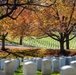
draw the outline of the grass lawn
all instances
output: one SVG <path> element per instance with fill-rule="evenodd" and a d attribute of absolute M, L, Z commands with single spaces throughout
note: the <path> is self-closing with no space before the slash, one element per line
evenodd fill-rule
<path fill-rule="evenodd" d="M 15 71 L 14 75 L 23 75 L 23 70 L 22 69 L 23 65 L 21 64 L 17 70 L 18 71 Z M 49 74 L 52 75 L 61 75 L 58 73 L 51 73 L 53 74 Z M 42 75 L 40 71 L 37 71 L 37 75 Z"/>
<path fill-rule="evenodd" d="M 31 38 L 25 37 L 23 40 L 23 45 L 26 46 L 37 47 L 41 48 L 45 48 L 58 49 L 60 48 L 60 46 L 59 42 L 58 42 L 54 40 L 49 37 L 44 38 L 40 39 L 36 39 L 35 37 Z M 70 44 L 70 49 L 76 49 L 76 38 L 72 39 L 74 40 L 71 40 L 69 46 Z M 19 43 L 19 38 L 15 38 L 13 41 L 10 37 L 7 37 L 7 39 L 13 42 L 18 43 Z M 66 47 L 66 46 L 65 45 L 65 47 Z"/>

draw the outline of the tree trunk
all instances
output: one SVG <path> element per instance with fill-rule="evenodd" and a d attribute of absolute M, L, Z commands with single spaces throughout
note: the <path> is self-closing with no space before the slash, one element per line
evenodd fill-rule
<path fill-rule="evenodd" d="M 60 41 L 60 53 L 63 53 L 64 51 L 64 41 L 62 41 L 64 40 Z"/>
<path fill-rule="evenodd" d="M 64 49 L 64 42 L 63 33 L 61 33 L 60 36 L 61 36 L 60 43 L 60 53 L 62 53 L 63 54 L 65 50 Z"/>
<path fill-rule="evenodd" d="M 69 49 L 69 35 L 67 35 L 66 38 L 66 49 Z"/>
<path fill-rule="evenodd" d="M 22 37 L 20 37 L 20 45 L 22 45 Z"/>
<path fill-rule="evenodd" d="M 5 36 L 2 36 L 2 46 L 1 50 L 6 50 L 5 47 Z"/>

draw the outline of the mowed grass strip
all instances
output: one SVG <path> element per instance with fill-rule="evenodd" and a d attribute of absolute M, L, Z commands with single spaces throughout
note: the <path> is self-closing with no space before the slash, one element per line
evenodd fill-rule
<path fill-rule="evenodd" d="M 25 37 L 23 40 L 23 46 L 29 46 L 30 47 L 31 46 L 32 47 L 45 48 L 58 49 L 60 49 L 60 45 L 58 41 L 57 43 L 57 41 L 52 39 L 53 38 L 48 37 L 39 39 L 34 38 L 36 37 L 31 38 Z M 76 38 L 72 39 L 74 40 L 71 40 L 69 46 L 70 44 L 70 49 L 76 49 Z M 13 43 L 11 44 L 17 43 L 15 44 L 19 44 L 19 38 L 16 38 L 12 40 L 8 35 L 7 40 L 9 40 Z M 66 49 L 66 44 L 64 46 Z M 72 35 L 71 34 L 71 36 L 72 36 Z"/>

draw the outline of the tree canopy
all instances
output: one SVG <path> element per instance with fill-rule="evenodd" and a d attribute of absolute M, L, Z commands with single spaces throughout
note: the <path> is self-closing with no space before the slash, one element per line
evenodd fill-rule
<path fill-rule="evenodd" d="M 69 1 L 63 0 L 57 0 L 55 4 L 53 6 L 46 8 L 41 9 L 38 13 L 37 11 L 36 13 L 39 19 L 39 23 L 38 24 L 40 25 L 38 25 L 41 30 L 50 37 L 59 42 L 60 42 L 61 51 L 64 51 L 64 42 L 67 42 L 65 43 L 70 42 L 68 41 L 72 39 L 76 36 L 74 36 L 70 38 L 69 37 L 69 36 L 73 30 L 76 25 L 76 4 L 75 0 L 67 0 Z"/>
<path fill-rule="evenodd" d="M 9 18 L 15 19 L 19 16 L 24 9 L 28 9 L 31 10 L 36 11 L 38 7 L 48 7 L 53 5 L 56 1 L 57 0 L 46 0 L 48 1 L 44 0 L 0 0 L 0 19 L 2 19 L 6 17 L 11 17 Z M 21 8 L 23 9 L 19 11 L 17 16 L 16 17 L 12 17 L 14 14 L 17 8 Z"/>

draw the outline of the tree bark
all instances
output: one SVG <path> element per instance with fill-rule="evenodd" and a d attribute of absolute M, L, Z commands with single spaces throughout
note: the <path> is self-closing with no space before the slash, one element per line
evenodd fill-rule
<path fill-rule="evenodd" d="M 8 32 L 5 33 L 7 34 L 3 34 L 2 37 L 2 46 L 1 50 L 2 50 L 6 51 L 7 49 L 5 47 L 5 39 L 8 34 Z"/>
<path fill-rule="evenodd" d="M 6 50 L 5 47 L 5 36 L 2 36 L 2 46 L 1 50 Z"/>
<path fill-rule="evenodd" d="M 20 38 L 20 45 L 22 45 L 22 42 L 23 38 L 21 36 Z"/>
<path fill-rule="evenodd" d="M 66 38 L 66 49 L 69 49 L 69 35 L 67 35 Z"/>
<path fill-rule="evenodd" d="M 64 51 L 64 41 L 62 39 L 60 42 L 60 53 L 63 53 Z"/>
<path fill-rule="evenodd" d="M 64 49 L 64 40 L 63 33 L 61 33 L 60 36 L 61 36 L 60 43 L 60 53 L 62 53 L 63 54 L 65 50 Z"/>

